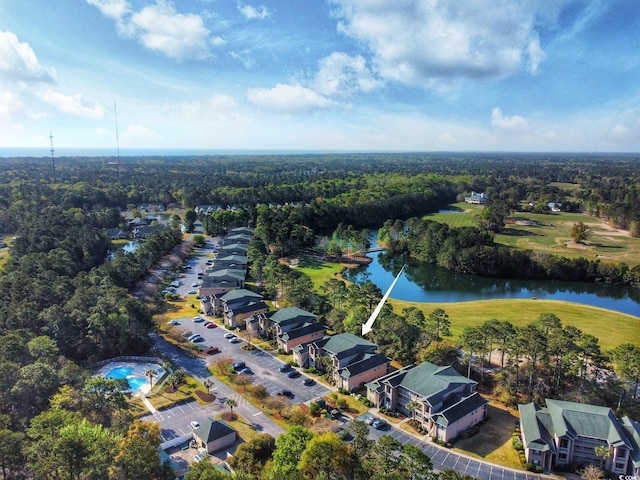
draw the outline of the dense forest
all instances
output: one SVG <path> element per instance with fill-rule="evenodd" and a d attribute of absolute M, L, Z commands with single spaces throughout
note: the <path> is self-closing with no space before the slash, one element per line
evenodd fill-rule
<path fill-rule="evenodd" d="M 394 249 L 449 268 L 507 276 L 526 271 L 530 276 L 618 282 L 638 286 L 640 270 L 619 265 L 604 272 L 599 265 L 556 258 L 538 262 L 533 256 L 493 246 L 492 237 L 505 214 L 525 200 L 543 203 L 554 201 L 599 217 L 640 237 L 640 159 L 629 156 L 428 155 L 424 154 L 339 155 L 335 154 L 249 157 L 129 158 L 56 158 L 55 169 L 48 158 L 0 159 L 0 236 L 11 247 L 0 272 L 0 447 L 0 472 L 4 478 L 126 478 L 139 461 L 131 452 L 147 455 L 148 472 L 135 478 L 164 478 L 168 474 L 157 455 L 158 430 L 130 422 L 124 386 L 115 380 L 89 378 L 85 368 L 101 358 L 147 352 L 153 323 L 150 309 L 131 294 L 141 279 L 183 239 L 178 221 L 194 222 L 196 205 L 220 205 L 223 210 L 199 219 L 208 233 L 219 233 L 239 224 L 256 226 L 256 235 L 249 252 L 252 277 L 261 282 L 266 296 L 276 297 L 278 288 L 284 288 L 289 302 L 320 314 L 335 331 L 356 331 L 382 295 L 371 283 L 349 286 L 338 280 L 324 285 L 322 295 L 314 291 L 311 280 L 279 262 L 280 257 L 315 249 L 318 236 L 343 237 L 359 252 L 368 247 L 363 229 L 381 227 Z M 503 364 L 499 379 L 506 401 L 567 393 L 576 387 L 590 400 L 631 409 L 628 385 L 640 376 L 627 360 L 639 357 L 636 350 L 602 353 L 595 339 L 548 316 L 521 330 L 500 321 L 466 332 L 461 341 L 468 351 L 484 356 L 501 342 L 516 355 L 544 330 L 553 341 L 536 346 L 530 369 L 523 372 L 516 364 Z M 398 314 L 385 307 L 374 339 L 385 353 L 404 364 L 418 361 L 455 362 L 455 346 L 446 342 L 447 313 L 437 310 L 427 317 L 412 309 Z M 156 202 L 186 213 L 147 238 L 135 253 L 109 255 L 113 246 L 104 229 L 127 227 L 123 213 L 144 202 Z M 437 211 L 472 191 L 485 192 L 493 199 L 478 227 L 455 230 L 420 220 L 422 214 Z M 612 364 L 622 380 L 612 379 L 608 389 L 588 389 L 598 371 Z M 330 242 L 324 253 L 337 254 L 338 242 Z"/>

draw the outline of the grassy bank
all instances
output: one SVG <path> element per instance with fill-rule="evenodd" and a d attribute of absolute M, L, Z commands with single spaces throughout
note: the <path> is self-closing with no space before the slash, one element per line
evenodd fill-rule
<path fill-rule="evenodd" d="M 486 300 L 451 303 L 426 303 L 404 302 L 390 299 L 389 302 L 397 313 L 411 306 L 421 309 L 427 315 L 437 308 L 441 308 L 450 316 L 452 337 L 457 338 L 465 327 L 479 325 L 490 319 L 508 321 L 517 326 L 522 326 L 537 319 L 543 313 L 553 313 L 562 321 L 563 325 L 572 325 L 598 338 L 603 350 L 609 350 L 623 343 L 640 344 L 640 318 L 615 312 L 609 310 L 577 304 L 569 302 L 548 300 L 514 299 Z"/>

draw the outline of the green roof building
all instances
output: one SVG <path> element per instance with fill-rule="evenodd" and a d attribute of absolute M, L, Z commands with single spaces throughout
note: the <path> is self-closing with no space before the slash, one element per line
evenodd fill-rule
<path fill-rule="evenodd" d="M 611 408 L 551 399 L 546 399 L 547 408 L 531 403 L 519 406 L 521 435 L 527 461 L 535 466 L 539 465 L 546 471 L 550 471 L 555 467 L 573 464 L 583 465 L 592 464 L 617 474 L 626 474 L 630 469 L 634 448 L 630 435 L 635 423 L 629 419 L 627 424 L 617 419 Z M 608 456 L 597 456 L 596 447 L 607 447 Z"/>

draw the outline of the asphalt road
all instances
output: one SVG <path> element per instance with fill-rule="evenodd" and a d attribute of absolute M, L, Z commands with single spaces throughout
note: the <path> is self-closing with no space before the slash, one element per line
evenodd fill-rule
<path fill-rule="evenodd" d="M 431 458 L 435 470 L 439 472 L 450 469 L 483 480 L 539 480 L 546 477 L 527 472 L 511 469 L 492 464 L 457 453 L 449 449 L 435 445 L 430 442 L 422 440 L 388 424 L 383 429 L 379 430 L 373 427 L 369 427 L 369 439 L 376 440 L 384 435 L 388 435 L 395 439 L 403 445 L 409 443 L 415 445 Z M 374 415 L 367 413 L 358 417 L 357 420 L 366 421 Z"/>

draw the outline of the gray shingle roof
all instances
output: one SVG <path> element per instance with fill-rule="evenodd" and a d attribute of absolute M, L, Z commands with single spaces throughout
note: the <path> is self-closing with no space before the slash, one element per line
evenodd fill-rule
<path fill-rule="evenodd" d="M 332 335 L 315 343 L 327 352 L 334 355 L 338 358 L 341 358 L 345 355 L 351 354 L 360 351 L 373 351 L 377 348 L 377 344 L 368 341 L 350 333 L 339 333 L 341 334 Z"/>
<path fill-rule="evenodd" d="M 205 418 L 200 425 L 194 432 L 198 437 L 206 443 L 209 443 L 232 433 L 236 433 L 236 431 L 223 421 L 219 421 L 208 418 Z"/>
<path fill-rule="evenodd" d="M 309 322 L 303 326 L 299 328 L 295 328 L 286 332 L 281 335 L 282 340 L 286 342 L 287 341 L 302 337 L 309 334 L 316 332 L 324 331 L 326 327 L 322 324 L 317 322 Z"/>
<path fill-rule="evenodd" d="M 557 436 L 568 436 L 572 438 L 578 436 L 605 440 L 608 444 L 616 446 L 625 445 L 631 448 L 611 408 L 550 399 L 546 399 L 547 407 L 550 416 Z"/>
<path fill-rule="evenodd" d="M 381 353 L 375 354 L 364 354 L 363 359 L 355 362 L 339 370 L 341 377 L 346 379 L 385 364 L 388 364 L 390 361 L 385 355 Z"/>

